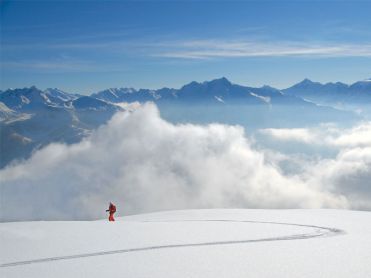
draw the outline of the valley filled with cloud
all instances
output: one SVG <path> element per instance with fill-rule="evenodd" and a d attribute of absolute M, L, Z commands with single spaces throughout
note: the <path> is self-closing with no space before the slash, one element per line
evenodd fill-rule
<path fill-rule="evenodd" d="M 261 129 L 257 133 L 260 137 L 250 134 L 242 126 L 217 124 L 175 124 L 162 119 L 157 106 L 152 103 L 146 103 L 133 112 L 117 112 L 111 120 L 78 143 L 72 144 L 53 143 L 33 153 L 29 159 L 12 163 L 0 171 L 1 178 L 2 208 L 1 221 L 24 220 L 46 220 L 97 219 L 105 216 L 103 209 L 110 200 L 118 204 L 120 215 L 172 209 L 206 208 L 335 208 L 371 210 L 371 190 L 368 185 L 371 178 L 371 123 L 364 122 L 350 128 L 341 128 L 327 123 L 307 129 Z M 275 149 L 274 144 L 282 144 Z M 296 153 L 295 144 L 300 151 Z M 311 149 L 305 154 L 305 148 Z"/>

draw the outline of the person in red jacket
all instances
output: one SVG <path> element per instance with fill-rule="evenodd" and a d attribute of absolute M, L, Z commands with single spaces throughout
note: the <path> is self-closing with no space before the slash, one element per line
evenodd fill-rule
<path fill-rule="evenodd" d="M 114 216 L 115 211 L 116 213 L 116 206 L 111 202 L 110 201 L 109 208 L 109 209 L 105 211 L 108 212 L 109 212 L 109 221 L 115 221 Z"/>

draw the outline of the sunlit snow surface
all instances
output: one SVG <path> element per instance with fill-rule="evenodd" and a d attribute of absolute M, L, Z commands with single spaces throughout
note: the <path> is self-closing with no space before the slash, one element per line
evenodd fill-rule
<path fill-rule="evenodd" d="M 284 277 L 369 277 L 371 270 L 371 212 L 330 210 L 225 210 L 201 210 L 171 211 L 123 217 L 112 223 L 107 221 L 43 222 L 28 222 L 0 223 L 1 255 L 0 277 L 102 277 L 109 275 L 117 277 Z"/>

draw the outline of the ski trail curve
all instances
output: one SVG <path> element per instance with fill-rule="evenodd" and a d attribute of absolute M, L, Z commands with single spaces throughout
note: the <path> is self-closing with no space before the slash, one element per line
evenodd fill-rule
<path fill-rule="evenodd" d="M 211 246 L 226 245 L 241 244 L 263 242 L 278 241 L 297 240 L 314 238 L 319 237 L 340 235 L 346 233 L 341 229 L 312 225 L 297 224 L 291 223 L 258 221 L 236 220 L 215 219 L 215 220 L 209 219 L 211 220 L 173 220 L 165 221 L 167 220 L 151 221 L 136 221 L 134 222 L 157 223 L 162 222 L 166 223 L 173 222 L 229 222 L 248 223 L 267 224 L 282 225 L 304 227 L 317 229 L 310 233 L 303 233 L 284 236 L 255 239 L 238 240 L 220 241 L 216 241 L 196 243 L 174 244 L 153 246 L 134 248 L 122 249 L 107 251 L 96 252 L 79 254 L 44 258 L 6 263 L 0 265 L 1 268 L 6 267 L 12 267 L 31 264 L 76 259 L 99 256 L 118 254 L 125 253 L 166 249 L 175 248 L 194 247 Z"/>

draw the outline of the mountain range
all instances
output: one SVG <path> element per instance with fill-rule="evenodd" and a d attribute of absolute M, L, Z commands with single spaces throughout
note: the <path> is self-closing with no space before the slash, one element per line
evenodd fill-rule
<path fill-rule="evenodd" d="M 149 101 L 155 102 L 160 109 L 163 118 L 173 122 L 181 122 L 204 123 L 217 122 L 229 124 L 238 124 L 250 129 L 270 127 L 298 127 L 316 124 L 323 122 L 349 122 L 360 119 L 360 115 L 369 115 L 371 103 L 371 80 L 360 81 L 350 85 L 338 82 L 323 84 L 306 79 L 299 83 L 287 89 L 281 90 L 268 86 L 257 88 L 234 84 L 224 77 L 215 80 L 202 82 L 190 82 L 179 89 L 163 88 L 158 90 L 125 88 L 113 88 L 94 93 L 89 96 L 64 92 L 58 89 L 51 89 L 41 90 L 35 87 L 7 90 L 0 93 L 1 162 L 0 167 L 4 167 L 15 159 L 23 159 L 29 157 L 34 150 L 42 147 L 52 142 L 74 143 L 79 141 L 100 125 L 106 123 L 116 112 L 126 110 L 122 104 L 136 102 L 143 103 Z"/>
<path fill-rule="evenodd" d="M 121 107 L 91 97 L 65 93 L 57 89 L 49 89 L 42 91 L 34 87 L 20 89 L 8 90 L 1 93 L 0 98 L 1 158 L 0 163 L 0 167 L 5 167 L 11 160 L 28 158 L 34 150 L 42 147 L 52 142 L 74 143 L 79 141 L 93 130 L 111 118 L 114 113 L 123 110 Z"/>
<path fill-rule="evenodd" d="M 282 90 L 282 92 L 288 95 L 294 95 L 321 105 L 327 105 L 341 109 L 352 110 L 356 110 L 361 113 L 367 114 L 369 117 L 371 109 L 370 107 L 371 95 L 371 78 L 365 80 L 356 82 L 350 85 L 339 82 L 322 84 L 318 82 L 314 82 L 308 79 L 306 79 L 299 83 L 289 88 Z"/>

